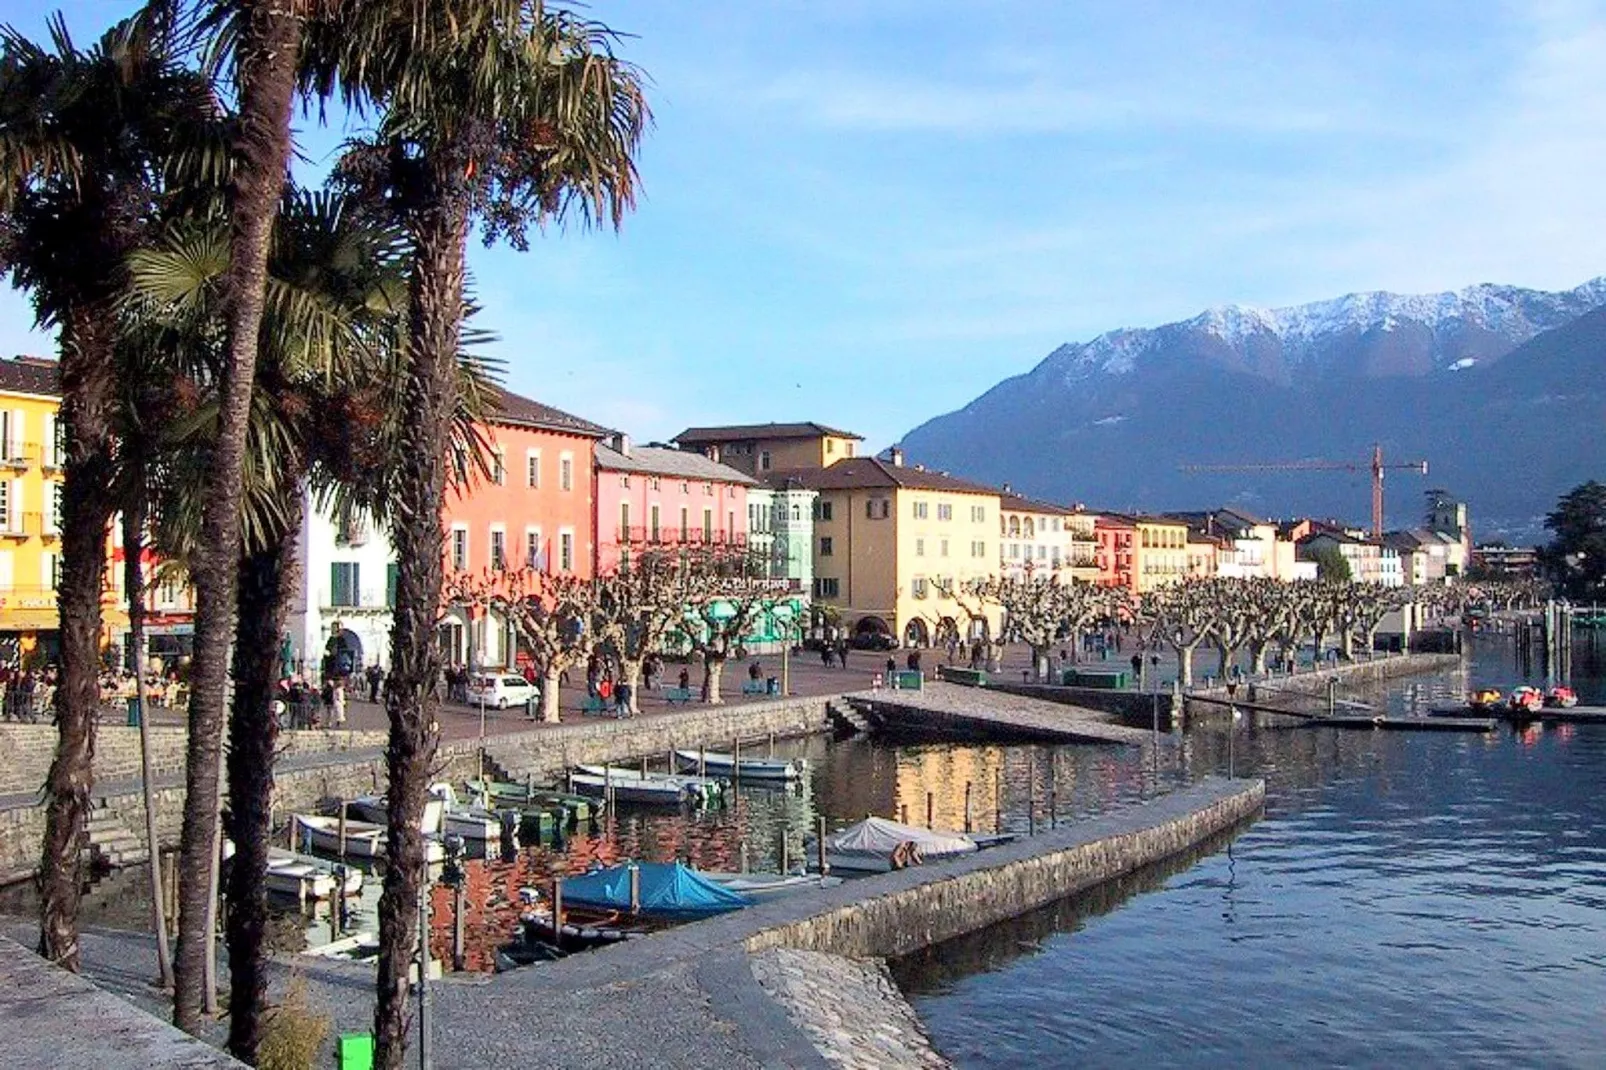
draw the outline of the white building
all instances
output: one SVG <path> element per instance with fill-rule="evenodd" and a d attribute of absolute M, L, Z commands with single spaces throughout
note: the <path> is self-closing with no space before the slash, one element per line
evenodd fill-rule
<path fill-rule="evenodd" d="M 286 626 L 294 667 L 309 680 L 319 680 L 326 671 L 355 673 L 374 662 L 388 668 L 396 570 L 394 551 L 384 527 L 363 516 L 341 525 L 326 510 L 319 510 L 308 492 L 297 548 L 302 574 L 298 592 L 287 613 Z"/>

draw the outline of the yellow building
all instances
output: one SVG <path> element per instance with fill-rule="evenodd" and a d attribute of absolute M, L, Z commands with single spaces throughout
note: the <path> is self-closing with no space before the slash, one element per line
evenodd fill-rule
<path fill-rule="evenodd" d="M 1130 518 L 1137 528 L 1137 536 L 1134 541 L 1133 572 L 1136 591 L 1140 593 L 1181 581 L 1189 574 L 1188 526 L 1185 520 L 1156 516 L 1135 516 Z"/>
<path fill-rule="evenodd" d="M 57 423 L 60 401 L 57 362 L 30 356 L 0 361 L 0 662 L 25 663 L 39 657 L 54 659 L 58 651 L 59 621 L 56 592 L 61 568 L 60 508 L 63 469 Z M 103 596 L 103 636 L 108 638 L 127 627 L 127 614 L 118 607 L 115 587 L 109 583 Z"/>
<path fill-rule="evenodd" d="M 674 439 L 675 443 L 683 449 L 702 453 L 713 460 L 759 478 L 796 469 L 821 469 L 855 456 L 856 443 L 863 441 L 861 436 L 810 422 L 689 428 Z"/>
<path fill-rule="evenodd" d="M 912 646 L 939 643 L 950 626 L 963 638 L 979 637 L 982 627 L 957 602 L 938 593 L 947 584 L 960 587 L 966 580 L 999 574 L 999 491 L 922 468 L 903 466 L 901 451 L 893 450 L 891 462 L 867 457 L 842 460 L 826 468 L 794 473 L 800 483 L 817 492 L 813 592 L 815 602 L 836 608 L 849 634 L 884 633 Z M 1000 624 L 996 608 L 987 608 L 987 631 L 996 636 Z"/>

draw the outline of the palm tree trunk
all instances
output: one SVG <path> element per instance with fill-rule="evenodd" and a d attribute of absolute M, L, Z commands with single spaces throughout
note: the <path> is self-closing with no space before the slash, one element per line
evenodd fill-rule
<path fill-rule="evenodd" d="M 188 741 L 174 1013 L 175 1024 L 191 1034 L 199 1032 L 206 1003 L 205 980 L 212 943 L 207 927 L 218 832 L 218 771 L 226 697 L 226 677 L 236 598 L 242 476 L 247 426 L 263 307 L 269 238 L 286 177 L 290 151 L 289 124 L 301 38 L 301 21 L 278 0 L 257 0 L 249 5 L 238 53 L 240 132 L 237 139 L 230 240 L 230 266 L 226 276 L 228 351 L 220 376 L 218 437 L 202 501 L 201 549 L 192 568 L 197 604 Z"/>
<path fill-rule="evenodd" d="M 145 685 L 145 586 L 142 561 L 147 502 L 144 498 L 144 479 L 136 479 L 134 492 L 124 506 L 122 518 L 126 594 L 129 620 L 130 667 L 135 676 L 136 698 L 140 712 L 140 754 L 142 791 L 149 858 L 149 879 L 153 926 L 157 939 L 157 960 L 160 984 L 164 990 L 172 986 L 173 978 L 168 935 L 164 917 L 160 857 L 161 848 L 156 825 L 153 777 L 150 753 L 149 708 Z"/>
<path fill-rule="evenodd" d="M 40 955 L 76 973 L 80 965 L 77 924 L 82 884 L 81 866 L 92 785 L 95 724 L 99 703 L 98 671 L 102 589 L 110 508 L 110 416 L 115 385 L 109 317 L 97 309 L 81 308 L 73 312 L 63 329 L 61 372 L 63 403 L 61 414 L 66 453 L 61 515 L 62 571 L 58 588 L 62 673 L 56 694 L 57 748 L 46 783 L 48 807 L 39 878 L 41 909 Z"/>
<path fill-rule="evenodd" d="M 239 565 L 238 620 L 233 662 L 235 688 L 228 757 L 228 784 L 232 834 L 236 849 L 229 873 L 227 939 L 231 983 L 229 1052 L 247 1064 L 256 1063 L 265 1006 L 268 957 L 265 939 L 269 915 L 263 887 L 270 845 L 274 752 L 278 728 L 270 712 L 279 668 L 279 641 L 297 566 L 295 533 L 299 530 L 302 510 L 297 473 L 285 474 L 285 485 L 297 488 L 292 498 L 282 503 L 285 522 L 277 545 L 245 553 Z"/>
<path fill-rule="evenodd" d="M 406 398 L 413 434 L 412 445 L 403 458 L 393 539 L 399 563 L 392 635 L 392 667 L 386 682 L 388 803 L 387 865 L 379 910 L 379 947 L 375 1017 L 376 1065 L 386 1070 L 400 1070 L 406 1051 L 409 995 L 408 972 L 417 944 L 418 899 L 425 866 L 421 822 L 435 744 L 436 701 L 434 687 L 441 668 L 436 628 L 442 597 L 444 534 L 442 517 L 452 416 L 457 402 L 457 355 L 463 307 L 464 262 L 468 225 L 468 199 L 463 188 L 467 157 L 448 154 L 435 162 L 409 222 L 415 245 L 410 284 L 408 360 Z"/>

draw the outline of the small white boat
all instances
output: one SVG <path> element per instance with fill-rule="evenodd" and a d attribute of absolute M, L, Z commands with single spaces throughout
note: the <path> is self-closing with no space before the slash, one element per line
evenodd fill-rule
<path fill-rule="evenodd" d="M 487 809 L 460 803 L 449 784 L 440 783 L 430 786 L 430 795 L 444 806 L 440 832 L 446 836 L 458 836 L 466 843 L 500 845 L 504 836 L 504 823 L 499 814 Z M 381 824 L 387 822 L 388 806 L 384 795 L 370 795 L 348 800 L 346 806 L 348 814 L 365 821 Z M 512 831 L 517 849 L 516 824 Z"/>
<path fill-rule="evenodd" d="M 831 869 L 849 872 L 883 872 L 956 857 L 979 850 L 978 841 L 965 834 L 910 826 L 873 816 L 825 837 L 825 861 Z M 817 848 L 806 845 L 812 859 Z"/>
<path fill-rule="evenodd" d="M 296 823 L 298 842 L 308 845 L 311 849 L 338 856 L 341 852 L 341 819 L 336 817 L 295 814 L 292 819 Z M 385 825 L 347 818 L 344 822 L 345 855 L 370 860 L 384 857 L 387 843 L 387 829 Z M 425 860 L 430 863 L 443 862 L 445 855 L 442 841 L 427 833 L 425 843 Z"/>
<path fill-rule="evenodd" d="M 622 780 L 586 773 L 570 773 L 569 778 L 569 791 L 597 798 L 606 798 L 610 791 L 615 802 L 655 805 L 678 805 L 684 801 L 699 802 L 703 798 L 695 788 L 682 782 L 663 780 Z"/>
<path fill-rule="evenodd" d="M 672 785 L 678 787 L 682 793 L 704 803 L 715 802 L 724 795 L 725 781 L 712 777 L 666 773 L 648 772 L 622 767 L 581 764 L 576 767 L 577 775 L 600 778 L 611 783 L 616 789 L 621 785 Z M 622 800 L 627 797 L 616 790 L 616 796 Z"/>
<path fill-rule="evenodd" d="M 695 774 L 700 768 L 706 776 L 748 780 L 792 781 L 802 777 L 807 763 L 802 759 L 791 760 L 744 757 L 738 758 L 731 753 L 688 750 L 675 750 L 674 754 L 678 768 Z"/>
<path fill-rule="evenodd" d="M 335 894 L 338 882 L 333 867 L 321 860 L 278 848 L 270 848 L 263 886 L 270 892 L 303 900 L 327 900 Z M 350 896 L 358 894 L 363 884 L 363 872 L 355 867 L 345 867 L 343 895 Z"/>
<path fill-rule="evenodd" d="M 759 901 L 766 901 L 805 891 L 833 887 L 844 882 L 842 878 L 801 873 L 738 873 L 699 871 L 703 877 L 730 890 Z"/>

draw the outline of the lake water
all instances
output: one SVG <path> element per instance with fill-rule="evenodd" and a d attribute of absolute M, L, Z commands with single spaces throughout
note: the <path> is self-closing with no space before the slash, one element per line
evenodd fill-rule
<path fill-rule="evenodd" d="M 1606 804 L 1606 726 L 1538 728 L 1494 736 L 1244 728 L 1235 740 L 1237 771 L 1267 778 L 1268 815 L 1222 848 L 897 962 L 895 974 L 945 1055 L 964 1067 L 1058 1066 L 1391 1065 L 1431 1066 L 1606 1065 Z M 1468 671 L 1402 685 L 1372 697 L 1396 710 L 1443 701 L 1474 683 L 1518 683 L 1508 646 L 1475 645 Z M 1225 730 L 1219 725 L 1191 731 L 1184 761 L 1196 769 L 1220 760 Z M 1581 644 L 1574 665 L 1583 702 L 1606 702 L 1598 653 Z"/>

